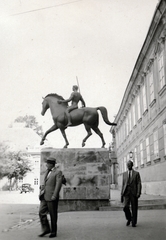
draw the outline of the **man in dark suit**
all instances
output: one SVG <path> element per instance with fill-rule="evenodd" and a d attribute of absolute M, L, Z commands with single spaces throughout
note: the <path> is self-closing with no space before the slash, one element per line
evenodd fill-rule
<path fill-rule="evenodd" d="M 41 185 L 40 190 L 39 198 L 41 202 L 40 201 L 39 216 L 40 220 L 42 229 L 43 232 L 38 237 L 42 237 L 50 233 L 49 238 L 51 238 L 56 237 L 57 233 L 57 228 L 58 208 L 59 194 L 62 184 L 62 172 L 57 169 L 56 166 L 56 159 L 51 157 L 46 160 L 47 169 L 46 173 L 45 173 L 43 185 Z M 50 226 L 47 218 L 47 214 L 49 211 L 51 223 L 51 228 Z"/>
<path fill-rule="evenodd" d="M 125 216 L 127 220 L 126 226 L 129 226 L 132 221 L 132 227 L 136 227 L 137 221 L 138 203 L 138 198 L 140 197 L 141 193 L 142 183 L 141 185 L 141 180 L 139 172 L 135 171 L 132 169 L 133 165 L 133 163 L 130 159 L 127 163 L 127 165 L 128 171 L 124 172 L 123 175 L 122 183 L 121 198 L 121 202 L 124 202 L 124 206 L 123 210 L 125 214 Z M 131 205 L 131 211 L 130 208 L 130 203 Z"/>

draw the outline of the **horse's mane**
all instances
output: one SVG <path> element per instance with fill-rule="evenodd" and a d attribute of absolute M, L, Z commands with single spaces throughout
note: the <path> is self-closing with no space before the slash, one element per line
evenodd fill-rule
<path fill-rule="evenodd" d="M 58 100 L 63 100 L 65 99 L 61 96 L 55 93 L 51 93 L 47 95 L 46 94 L 45 98 L 51 96 L 49 97 L 54 97 L 60 99 Z"/>

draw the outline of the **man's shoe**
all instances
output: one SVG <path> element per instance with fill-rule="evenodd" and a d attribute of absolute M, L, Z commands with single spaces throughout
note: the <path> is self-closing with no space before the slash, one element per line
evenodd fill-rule
<path fill-rule="evenodd" d="M 126 224 L 126 226 L 129 226 L 131 221 L 129 219 Z"/>
<path fill-rule="evenodd" d="M 132 224 L 132 227 L 136 227 L 136 224 Z"/>
<path fill-rule="evenodd" d="M 48 231 L 45 231 L 39 235 L 37 236 L 41 237 L 45 236 L 45 235 L 50 233 L 49 229 Z"/>
<path fill-rule="evenodd" d="M 49 236 L 49 238 L 53 238 L 56 237 L 56 233 L 51 233 Z"/>

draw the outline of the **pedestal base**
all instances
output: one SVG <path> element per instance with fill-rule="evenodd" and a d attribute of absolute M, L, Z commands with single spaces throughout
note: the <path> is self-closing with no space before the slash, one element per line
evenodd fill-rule
<path fill-rule="evenodd" d="M 56 158 L 57 161 L 67 180 L 66 186 L 62 185 L 62 188 L 60 194 L 60 198 L 59 207 L 67 211 L 82 210 L 97 210 L 101 206 L 109 204 L 110 194 L 110 171 L 109 154 L 107 149 L 93 149 L 89 148 L 81 149 L 66 149 L 44 148 L 41 152 L 41 182 L 43 179 L 43 175 L 46 169 L 45 162 L 46 158 L 50 156 Z"/>

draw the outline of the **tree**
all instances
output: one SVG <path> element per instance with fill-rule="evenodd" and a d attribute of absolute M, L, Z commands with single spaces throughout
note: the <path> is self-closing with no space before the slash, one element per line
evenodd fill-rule
<path fill-rule="evenodd" d="M 35 117 L 31 115 L 27 115 L 25 116 L 20 116 L 16 118 L 14 122 L 18 122 L 25 123 L 25 127 L 28 128 L 32 128 L 38 135 L 42 137 L 43 135 L 43 131 L 42 126 L 39 126 L 38 122 L 37 122 Z"/>
<path fill-rule="evenodd" d="M 6 176 L 9 179 L 10 183 L 10 191 L 15 184 L 16 188 L 18 187 L 18 179 L 21 178 L 25 177 L 27 173 L 28 172 L 32 171 L 32 167 L 28 158 L 28 157 L 27 153 L 24 153 L 20 151 L 17 152 L 7 151 L 8 150 L 4 145 L 2 149 L 5 151 L 1 151 L 0 158 L 1 158 L 0 165 L 0 177 L 1 179 Z M 13 183 L 12 181 L 13 179 Z"/>
<path fill-rule="evenodd" d="M 4 144 L 5 143 L 0 143 L 0 179 L 1 179 L 5 176 L 7 175 L 7 171 L 6 168 L 7 168 L 6 164 L 8 161 L 8 156 L 7 158 L 8 152 L 9 147 Z"/>

